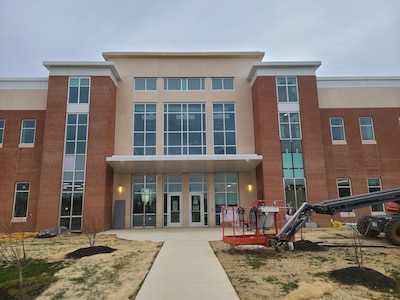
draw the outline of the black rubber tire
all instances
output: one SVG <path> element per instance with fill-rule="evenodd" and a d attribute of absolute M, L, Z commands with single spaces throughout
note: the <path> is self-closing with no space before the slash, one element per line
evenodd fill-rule
<path fill-rule="evenodd" d="M 380 232 L 378 231 L 369 229 L 370 219 L 370 217 L 368 216 L 361 216 L 357 223 L 357 229 L 359 233 L 365 237 L 372 238 L 376 238 L 379 234 Z"/>
<path fill-rule="evenodd" d="M 400 220 L 396 219 L 393 219 L 387 223 L 385 227 L 385 236 L 388 241 L 395 245 L 400 246 Z"/>

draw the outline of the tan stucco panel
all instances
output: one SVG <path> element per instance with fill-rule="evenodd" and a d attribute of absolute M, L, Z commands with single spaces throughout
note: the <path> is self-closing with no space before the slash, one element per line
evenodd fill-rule
<path fill-rule="evenodd" d="M 379 107 L 381 108 L 400 107 L 400 88 L 396 87 L 389 88 L 381 87 L 372 87 L 368 88 L 364 87 L 359 88 L 355 87 L 355 88 L 318 88 L 319 107 L 322 109 L 329 108 L 374 108 Z"/>
<path fill-rule="evenodd" d="M 16 90 L 8 89 L 4 90 L 0 89 L 0 110 L 45 110 L 47 101 L 47 90 Z"/>

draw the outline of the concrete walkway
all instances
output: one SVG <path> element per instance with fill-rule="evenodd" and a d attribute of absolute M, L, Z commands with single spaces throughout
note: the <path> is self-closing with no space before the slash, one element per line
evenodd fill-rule
<path fill-rule="evenodd" d="M 187 300 L 208 299 L 230 300 L 239 299 L 226 274 L 207 241 L 222 240 L 222 228 L 162 228 L 160 229 L 143 229 L 109 230 L 105 234 L 115 234 L 120 238 L 132 240 L 140 240 L 163 241 L 164 243 L 145 280 L 136 298 L 138 300 L 160 299 L 167 300 L 172 299 L 176 300 L 183 299 Z"/>

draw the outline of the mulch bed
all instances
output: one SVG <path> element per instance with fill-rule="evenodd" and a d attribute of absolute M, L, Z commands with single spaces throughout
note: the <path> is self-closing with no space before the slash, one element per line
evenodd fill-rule
<path fill-rule="evenodd" d="M 308 240 L 298 240 L 293 243 L 294 245 L 294 250 L 303 251 L 326 251 L 327 249 L 321 245 L 318 244 L 310 241 Z"/>
<path fill-rule="evenodd" d="M 98 254 L 111 253 L 117 250 L 106 246 L 93 246 L 91 247 L 81 248 L 74 251 L 65 255 L 65 258 L 70 259 L 78 259 L 83 257 L 90 256 Z"/>
<path fill-rule="evenodd" d="M 379 272 L 369 268 L 352 267 L 331 271 L 328 276 L 344 284 L 351 285 L 361 285 L 370 289 L 375 290 L 384 290 L 393 289 L 396 285 L 395 281 L 391 278 L 386 276 Z"/>

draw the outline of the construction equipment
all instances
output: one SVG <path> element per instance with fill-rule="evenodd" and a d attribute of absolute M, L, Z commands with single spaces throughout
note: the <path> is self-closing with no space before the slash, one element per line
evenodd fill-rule
<path fill-rule="evenodd" d="M 309 219 L 313 213 L 333 215 L 340 212 L 347 212 L 359 208 L 366 207 L 389 202 L 387 207 L 387 211 L 395 214 L 375 216 L 362 216 L 358 222 L 357 229 L 363 235 L 369 237 L 377 236 L 380 232 L 385 232 L 386 239 L 395 245 L 400 246 L 400 188 L 393 189 L 352 196 L 344 197 L 325 201 L 315 204 L 311 204 L 304 202 L 290 217 L 278 232 L 278 212 L 288 208 L 275 206 L 275 210 L 273 210 L 276 232 L 274 235 L 268 234 L 259 234 L 260 227 L 257 221 L 254 236 L 250 238 L 248 234 L 236 234 L 234 229 L 232 237 L 223 235 L 223 241 L 234 244 L 260 244 L 273 247 L 277 249 L 285 249 L 289 248 L 290 244 L 294 239 L 295 235 Z M 263 212 L 259 202 L 252 209 L 257 211 L 256 216 L 260 216 Z M 237 226 L 237 222 L 241 223 L 233 218 L 232 226 Z M 247 222 L 242 222 L 244 227 Z"/>
<path fill-rule="evenodd" d="M 355 209 L 390 202 L 392 202 L 390 206 L 399 214 L 384 215 L 380 216 L 365 216 L 360 218 L 357 227 L 360 233 L 366 236 L 378 235 L 381 232 L 385 232 L 386 239 L 395 245 L 400 245 L 400 188 L 395 189 L 380 191 L 359 195 L 343 197 L 332 200 L 325 201 L 312 205 L 305 202 L 293 215 L 289 220 L 276 235 L 274 240 L 271 240 L 270 245 L 277 248 L 285 248 L 288 243 L 300 229 L 309 218 L 313 212 L 320 214 L 326 214 L 333 215 L 340 212 L 344 212 Z"/>

